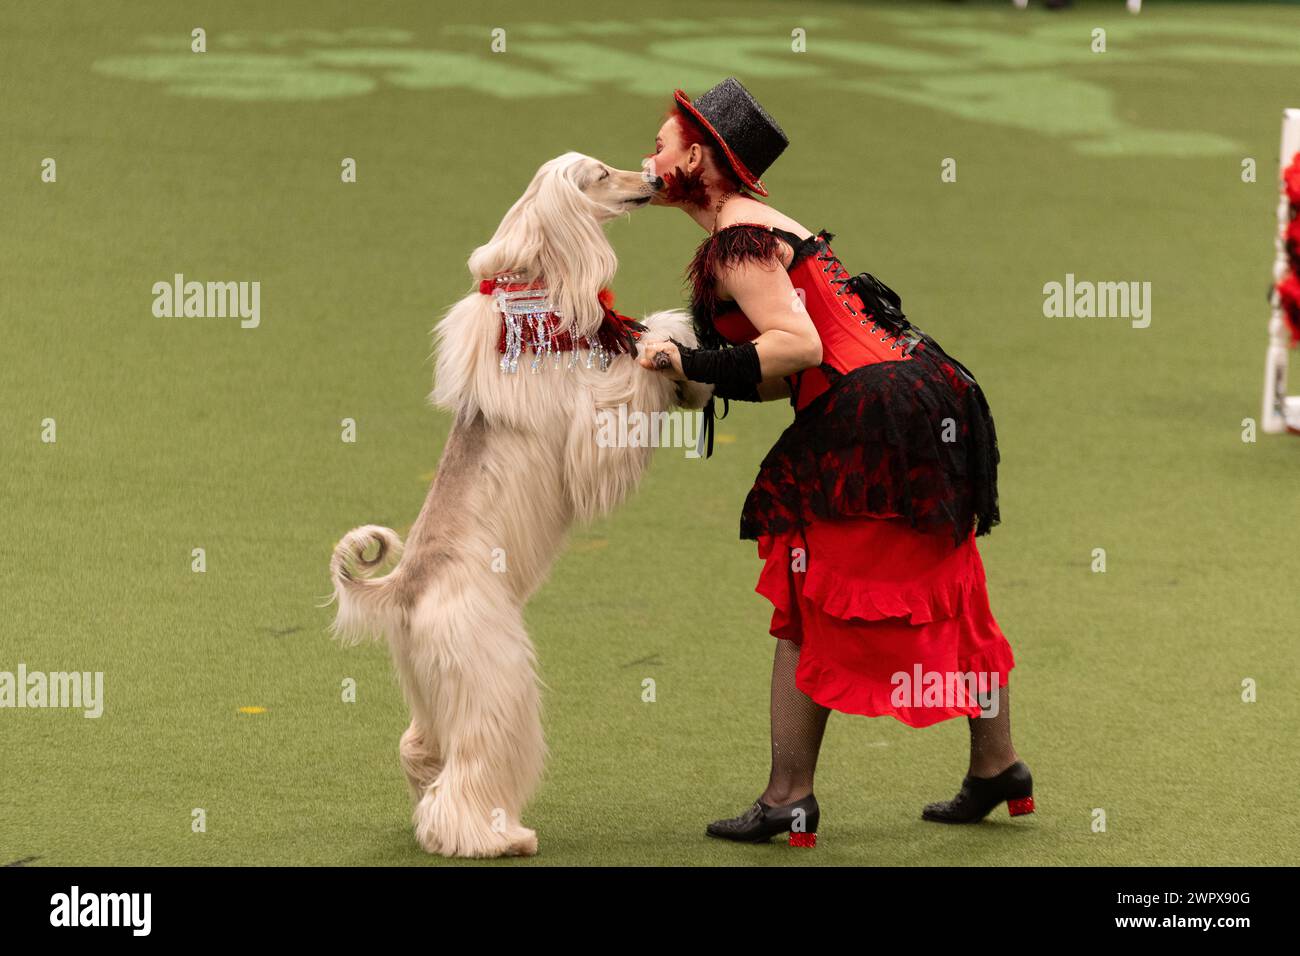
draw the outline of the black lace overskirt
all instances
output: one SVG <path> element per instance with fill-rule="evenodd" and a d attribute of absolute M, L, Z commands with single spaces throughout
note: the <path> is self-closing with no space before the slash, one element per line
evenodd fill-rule
<path fill-rule="evenodd" d="M 993 419 L 981 388 L 963 367 L 951 359 L 930 339 L 915 347 L 911 359 L 870 364 L 841 375 L 829 366 L 822 366 L 831 381 L 829 389 L 800 411 L 764 459 L 743 509 L 740 536 L 747 539 L 799 529 L 810 521 L 860 516 L 903 517 L 918 531 L 951 534 L 957 546 L 972 532 L 983 536 L 1000 521 L 997 491 L 998 446 Z"/>

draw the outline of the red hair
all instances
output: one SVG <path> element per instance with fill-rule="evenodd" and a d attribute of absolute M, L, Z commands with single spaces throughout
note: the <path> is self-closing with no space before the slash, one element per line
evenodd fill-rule
<path fill-rule="evenodd" d="M 685 113 L 675 101 L 664 114 L 663 119 L 673 119 L 685 148 L 699 144 L 709 161 L 689 174 L 680 167 L 663 174 L 664 184 L 663 198 L 670 203 L 688 203 L 702 208 L 708 205 L 708 187 L 715 186 L 726 192 L 740 192 L 747 195 L 751 191 L 742 184 L 710 133 L 692 117 Z M 716 182 L 705 182 L 703 169 L 707 164 L 716 173 Z"/>

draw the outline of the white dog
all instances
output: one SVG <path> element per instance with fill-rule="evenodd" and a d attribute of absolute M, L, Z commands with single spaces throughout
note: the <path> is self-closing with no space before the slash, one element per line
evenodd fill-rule
<path fill-rule="evenodd" d="M 467 262 L 477 287 L 451 308 L 435 329 L 436 369 L 431 402 L 454 413 L 454 421 L 434 481 L 405 545 L 392 530 L 370 524 L 353 530 L 337 545 L 330 565 L 338 608 L 332 631 L 345 643 L 386 636 L 412 719 L 399 744 L 400 761 L 412 790 L 416 839 L 426 851 L 451 856 L 531 855 L 537 851 L 536 833 L 522 825 L 521 813 L 541 780 L 547 749 L 543 736 L 535 652 L 523 623 L 522 608 L 550 570 L 571 525 L 607 513 L 636 486 L 651 457 L 652 447 L 604 447 L 597 440 L 598 410 L 627 405 L 629 413 L 660 413 L 677 404 L 700 409 L 710 397 L 708 386 L 680 385 L 641 367 L 629 351 L 548 355 L 535 372 L 526 347 L 514 372 L 502 368 L 503 301 L 478 289 L 481 282 L 509 272 L 521 283 L 542 280 L 562 331 L 593 340 L 605 316 L 597 293 L 613 279 L 618 262 L 601 226 L 619 215 L 647 203 L 660 184 L 640 172 L 617 171 L 590 157 L 570 152 L 544 164 L 490 239 Z M 667 310 L 647 316 L 643 341 L 673 338 L 695 345 L 688 314 Z M 389 557 L 401 559 L 384 577 L 369 576 Z"/>

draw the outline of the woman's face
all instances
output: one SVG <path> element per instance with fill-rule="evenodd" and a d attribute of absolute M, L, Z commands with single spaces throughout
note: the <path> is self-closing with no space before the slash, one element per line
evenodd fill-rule
<path fill-rule="evenodd" d="M 697 144 L 686 147 L 675 117 L 669 117 L 663 124 L 656 135 L 654 152 L 646 157 L 643 167 L 654 176 L 671 180 L 674 175 L 695 173 L 704 161 L 703 149 Z M 651 204 L 669 204 L 668 197 L 662 191 L 652 199 Z"/>

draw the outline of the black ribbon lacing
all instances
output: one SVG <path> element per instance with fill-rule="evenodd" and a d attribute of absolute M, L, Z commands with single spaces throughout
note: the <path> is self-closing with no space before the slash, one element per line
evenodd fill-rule
<path fill-rule="evenodd" d="M 715 398 L 711 395 L 709 400 L 703 407 L 703 418 L 701 430 L 696 449 L 697 456 L 710 457 L 713 452 L 714 436 Z M 730 405 L 724 397 L 724 411 L 721 417 L 725 418 Z"/>

